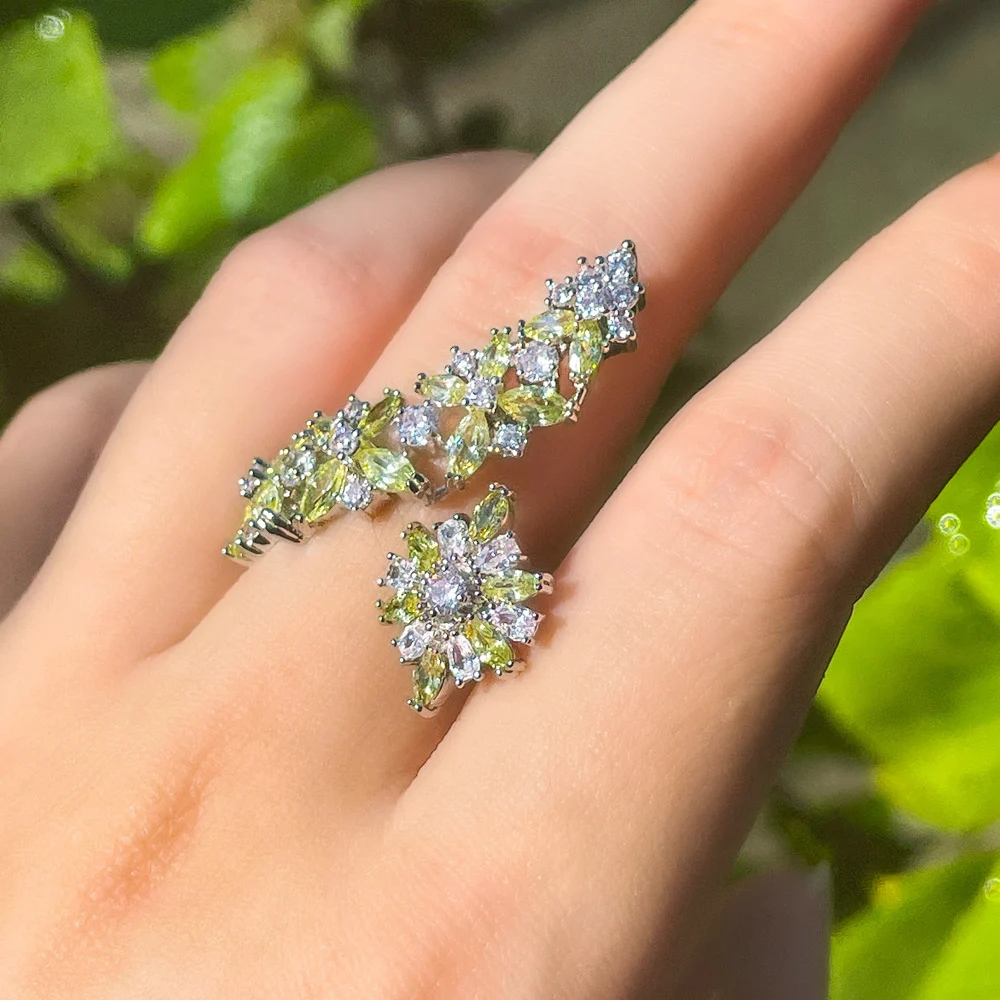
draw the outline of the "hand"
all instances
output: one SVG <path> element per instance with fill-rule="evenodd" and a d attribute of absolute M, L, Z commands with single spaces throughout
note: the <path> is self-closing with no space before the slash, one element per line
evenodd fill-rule
<path fill-rule="evenodd" d="M 586 998 L 762 994 L 723 964 L 686 973 L 687 958 L 709 926 L 729 864 L 800 722 L 853 603 L 950 473 L 997 416 L 1000 379 L 1000 170 L 988 163 L 949 183 L 861 251 L 775 332 L 685 407 L 604 504 L 616 467 L 673 362 L 728 280 L 794 197 L 925 6 L 917 0 L 705 0 L 598 98 L 535 164 L 511 154 L 454 158 L 391 169 L 349 187 L 243 243 L 129 401 L 48 561 L 27 587 L 46 539 L 39 525 L 12 564 L 6 596 L 28 588 L 0 629 L 0 990 L 4 998 Z M 279 548 L 242 577 L 217 554 L 239 513 L 232 484 L 251 455 L 274 453 L 309 411 L 399 385 L 532 306 L 541 279 L 628 236 L 639 244 L 650 304 L 641 321 L 640 353 L 604 368 L 578 424 L 547 430 L 503 476 L 523 496 L 518 533 L 535 566 L 561 568 L 546 633 L 519 679 L 484 687 L 428 723 L 405 711 L 406 673 L 394 669 L 372 607 L 382 555 L 410 511 L 380 519 L 342 518 L 306 546 Z M 0 443 L 5 468 L 30 470 L 6 486 L 5 553 L 27 535 L 23 526 L 72 491 L 72 458 L 98 446 L 100 419 L 56 416 L 53 398 L 79 410 L 78 383 L 28 408 Z M 795 972 L 776 951 L 762 992 Z M 132 387 L 111 374 L 103 398 L 124 400 Z M 788 995 L 820 995 L 820 984 L 799 982 Z"/>

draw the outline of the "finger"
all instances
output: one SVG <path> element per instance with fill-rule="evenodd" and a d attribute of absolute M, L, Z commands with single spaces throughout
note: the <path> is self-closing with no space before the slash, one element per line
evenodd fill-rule
<path fill-rule="evenodd" d="M 225 262 L 130 404 L 54 556 L 62 572 L 53 574 L 41 604 L 60 603 L 75 620 L 65 633 L 74 643 L 91 642 L 109 668 L 169 645 L 183 635 L 235 579 L 234 569 L 219 557 L 220 546 L 239 523 L 240 502 L 235 483 L 254 454 L 272 455 L 315 408 L 339 408 L 471 222 L 524 164 L 522 155 L 502 154 L 452 158 L 391 169 L 357 182 L 245 241 Z M 78 568 L 83 564 L 102 586 L 81 589 Z"/>
<path fill-rule="evenodd" d="M 671 900 L 664 933 L 682 941 L 687 921 L 701 909 L 705 888 L 723 872 L 798 728 L 854 602 L 949 476 L 998 416 L 1000 401 L 1000 162 L 991 161 L 943 187 L 859 253 L 779 329 L 721 376 L 668 425 L 602 511 L 563 567 L 556 629 L 519 682 L 476 694 L 464 708 L 462 720 L 412 788 L 423 802 L 478 793 L 484 823 L 505 821 L 511 843 L 561 842 L 570 816 L 575 844 L 613 844 L 620 864 L 606 877 L 596 873 L 588 886 L 590 906 L 614 911 L 611 941 L 649 927 L 665 894 Z M 486 791 L 467 765 L 502 745 L 517 748 L 505 757 L 502 779 Z M 622 900 L 621 882 L 638 885 L 634 898 Z M 490 862 L 510 871 L 517 859 L 493 857 Z"/>
<path fill-rule="evenodd" d="M 5 514 L 0 524 L 0 549 L 3 553 L 4 571 L 0 579 L 0 619 L 6 615 L 34 578 L 63 527 L 107 439 L 147 368 L 145 364 L 124 364 L 92 369 L 65 379 L 33 397 L 17 413 L 0 438 L 0 466 L 5 470 L 0 482 L 0 508 Z"/>
<path fill-rule="evenodd" d="M 361 390 L 369 395 L 430 368 L 452 342 L 473 347 L 485 329 L 537 299 L 541 278 L 563 274 L 582 247 L 602 249 L 630 234 L 640 240 L 650 300 L 640 358 L 608 362 L 577 426 L 537 432 L 522 463 L 498 471 L 527 497 L 519 510 L 519 538 L 537 566 L 553 565 L 598 495 L 597 481 L 615 467 L 615 451 L 630 437 L 685 338 L 738 264 L 801 186 L 844 120 L 898 46 L 919 6 L 912 0 L 803 4 L 790 0 L 712 0 L 702 3 L 605 92 L 480 220 L 375 365 Z M 271 661 L 292 644 L 306 644 L 308 668 L 282 691 L 300 707 L 282 718 L 298 724 L 304 711 L 327 719 L 316 726 L 318 759 L 326 762 L 330 738 L 346 747 L 370 746 L 364 779 L 390 792 L 379 762 L 397 779 L 424 760 L 448 720 L 423 726 L 400 719 L 390 706 L 409 696 L 408 673 L 393 668 L 392 656 L 370 606 L 379 592 L 365 582 L 380 571 L 406 513 L 399 513 L 390 530 L 342 522 L 301 551 L 273 553 L 266 577 L 253 573 L 219 610 L 218 635 L 235 634 L 241 621 L 268 621 L 267 634 L 234 639 L 238 662 L 251 648 L 266 650 Z M 277 622 L 270 611 L 275 591 L 297 597 Z M 330 571 L 349 583 L 330 594 Z M 352 636 L 351 656 L 344 656 L 342 635 Z"/>

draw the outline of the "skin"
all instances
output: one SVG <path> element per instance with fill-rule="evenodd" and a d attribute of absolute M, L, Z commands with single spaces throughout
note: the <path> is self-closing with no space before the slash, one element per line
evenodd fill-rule
<path fill-rule="evenodd" d="M 2 595 L 13 608 L 0 627 L 0 993 L 8 998 L 538 998 L 822 996 L 822 892 L 798 879 L 722 892 L 730 863 L 798 727 L 854 602 L 945 481 L 1000 413 L 1000 165 L 990 161 L 953 180 L 864 247 L 782 325 L 688 404 L 609 497 L 612 476 L 667 372 L 725 284 L 800 190 L 923 10 L 919 0 L 702 0 L 532 163 L 512 153 L 397 167 L 354 184 L 247 241 L 232 254 L 152 370 L 91 374 L 30 405 L 0 440 L 0 456 L 31 470 L 4 508 L 28 511 L 25 525 L 4 523 L 4 549 L 22 539 Z M 217 554 L 240 514 L 232 483 L 253 454 L 273 454 L 313 408 L 336 409 L 351 390 L 369 398 L 445 361 L 450 344 L 476 345 L 487 328 L 531 313 L 545 278 L 627 236 L 637 242 L 650 303 L 640 325 L 640 352 L 604 368 L 577 424 L 537 434 L 523 462 L 503 465 L 503 478 L 521 494 L 518 533 L 535 566 L 557 569 L 549 621 L 524 675 L 481 687 L 428 722 L 406 711 L 407 672 L 396 671 L 372 607 L 383 555 L 418 508 L 339 520 L 307 546 L 283 546 L 243 576 Z M 64 528 L 60 511 L 32 522 L 47 496 L 73 497 L 87 467 L 64 456 L 95 453 L 115 426 Z M 71 414 L 52 453 L 31 447 L 55 422 L 60 391 Z"/>

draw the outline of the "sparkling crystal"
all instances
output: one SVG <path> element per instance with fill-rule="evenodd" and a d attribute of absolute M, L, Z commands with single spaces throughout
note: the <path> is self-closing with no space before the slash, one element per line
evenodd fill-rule
<path fill-rule="evenodd" d="M 388 393 L 358 421 L 359 430 L 368 438 L 372 438 L 386 428 L 402 409 L 402 395 L 395 391 Z"/>
<path fill-rule="evenodd" d="M 413 592 L 399 592 L 392 599 L 383 606 L 381 618 L 385 623 L 398 624 L 405 624 L 411 622 L 417 617 L 419 610 L 419 596 Z"/>
<path fill-rule="evenodd" d="M 490 575 L 503 573 L 514 565 L 521 556 L 521 552 L 512 532 L 507 532 L 480 546 L 474 555 L 473 564 L 478 571 L 484 574 Z"/>
<path fill-rule="evenodd" d="M 478 409 L 470 409 L 462 419 L 444 446 L 448 456 L 447 474 L 464 480 L 472 476 L 481 466 L 488 456 L 490 445 L 490 431 L 485 412 Z"/>
<path fill-rule="evenodd" d="M 440 557 L 440 551 L 436 540 L 424 525 L 415 522 L 407 529 L 406 536 L 409 558 L 413 560 L 419 572 L 429 572 Z"/>
<path fill-rule="evenodd" d="M 357 449 L 360 439 L 359 431 L 354 425 L 343 419 L 338 418 L 333 424 L 330 430 L 329 446 L 332 451 L 349 456 Z"/>
<path fill-rule="evenodd" d="M 397 590 L 410 590 L 415 588 L 418 577 L 418 571 L 415 563 L 409 559 L 395 557 L 390 560 L 384 578 L 384 584 Z"/>
<path fill-rule="evenodd" d="M 594 268 L 589 266 L 582 269 L 576 280 L 576 311 L 579 318 L 584 319 L 596 319 L 604 313 L 606 306 L 605 296 L 607 280 L 606 275 Z"/>
<path fill-rule="evenodd" d="M 284 499 L 284 491 L 278 482 L 272 479 L 267 479 L 257 487 L 245 509 L 244 516 L 244 522 L 256 521 L 261 515 L 264 510 L 279 512 L 282 507 Z"/>
<path fill-rule="evenodd" d="M 391 493 L 401 493 L 407 490 L 410 483 L 416 475 L 416 471 L 406 456 L 386 448 L 381 448 L 367 446 L 358 450 L 356 457 L 357 464 L 369 484 L 376 489 Z"/>
<path fill-rule="evenodd" d="M 477 373 L 480 377 L 502 379 L 509 367 L 512 349 L 507 331 L 499 330 L 494 333 L 486 347 L 479 353 Z"/>
<path fill-rule="evenodd" d="M 1000 529 L 1000 505 L 993 505 L 986 509 L 985 519 L 987 523 L 991 528 Z"/>
<path fill-rule="evenodd" d="M 499 604 L 492 607 L 487 615 L 487 620 L 511 641 L 523 643 L 529 642 L 534 637 L 541 619 L 540 615 L 529 608 L 515 605 Z"/>
<path fill-rule="evenodd" d="M 542 383 L 550 380 L 556 373 L 558 369 L 560 356 L 557 348 L 537 341 L 533 341 L 525 346 L 518 354 L 516 358 L 516 365 L 519 376 L 523 381 L 531 383 Z"/>
<path fill-rule="evenodd" d="M 575 290 L 570 280 L 553 285 L 549 297 L 553 306 L 557 308 L 567 308 L 572 305 L 575 295 Z"/>
<path fill-rule="evenodd" d="M 635 285 L 630 283 L 612 283 L 607 287 L 606 298 L 608 311 L 629 309 L 637 304 L 639 296 Z"/>
<path fill-rule="evenodd" d="M 431 608 L 439 614 L 448 617 L 459 615 L 468 610 L 476 592 L 475 582 L 470 575 L 455 566 L 446 565 L 426 581 L 424 588 L 424 596 Z"/>
<path fill-rule="evenodd" d="M 447 665 L 443 657 L 435 650 L 429 649 L 423 655 L 413 674 L 414 695 L 412 703 L 414 707 L 423 708 L 429 708 L 441 692 L 447 673 Z"/>
<path fill-rule="evenodd" d="M 498 452 L 505 457 L 518 457 L 522 455 L 527 442 L 527 432 L 523 426 L 515 423 L 504 422 L 498 425 L 494 434 L 494 444 Z"/>
<path fill-rule="evenodd" d="M 492 410 L 496 404 L 498 389 L 496 384 L 489 379 L 478 377 L 471 380 L 467 385 L 464 402 L 467 406 L 483 410 Z"/>
<path fill-rule="evenodd" d="M 372 501 L 372 486 L 360 477 L 352 474 L 348 478 L 341 491 L 340 498 L 341 503 L 350 510 L 358 510 L 366 508 Z"/>
<path fill-rule="evenodd" d="M 481 671 L 481 665 L 470 640 L 462 634 L 448 640 L 444 647 L 445 654 L 450 672 L 457 682 L 462 683 L 477 679 Z"/>
<path fill-rule="evenodd" d="M 466 381 L 455 375 L 435 375 L 423 379 L 418 383 L 417 390 L 422 396 L 429 400 L 446 406 L 457 405 L 461 403 L 466 391 Z"/>
<path fill-rule="evenodd" d="M 364 413 L 367 405 L 362 401 L 352 396 L 343 409 L 344 418 L 351 423 L 356 423 L 360 420 Z"/>
<path fill-rule="evenodd" d="M 474 619 L 466 623 L 464 633 L 471 643 L 474 651 L 481 664 L 494 670 L 498 675 L 511 670 L 514 662 L 514 653 L 506 639 L 492 623 L 479 619 Z"/>
<path fill-rule="evenodd" d="M 407 625 L 401 633 L 396 642 L 396 648 L 403 660 L 416 660 L 420 658 L 426 649 L 432 633 L 424 623 L 418 620 Z"/>
<path fill-rule="evenodd" d="M 517 422 L 531 427 L 540 426 L 551 426 L 567 420 L 573 411 L 571 401 L 561 396 L 556 388 L 546 386 L 523 385 L 504 391 L 499 398 L 500 408 L 510 417 Z"/>
<path fill-rule="evenodd" d="M 606 260 L 606 268 L 611 282 L 615 284 L 635 284 L 637 272 L 637 260 L 634 251 L 623 248 L 608 253 Z"/>
<path fill-rule="evenodd" d="M 279 476 L 283 485 L 290 488 L 295 488 L 302 484 L 303 480 L 313 473 L 317 465 L 317 459 L 315 451 L 311 447 L 304 446 L 293 449 L 281 457 L 279 465 L 280 469 Z"/>
<path fill-rule="evenodd" d="M 451 368 L 454 374 L 459 376 L 467 381 L 471 380 L 474 376 L 476 372 L 477 360 L 475 354 L 470 351 L 458 351 L 454 353 L 451 363 Z"/>
<path fill-rule="evenodd" d="M 571 380 L 576 384 L 586 384 L 597 370 L 602 359 L 604 349 L 603 332 L 598 321 L 580 321 L 576 334 L 571 342 L 568 357 L 568 369 Z"/>
<path fill-rule="evenodd" d="M 470 553 L 472 549 L 472 542 L 469 536 L 469 525 L 467 521 L 461 518 L 453 517 L 443 522 L 437 529 L 437 536 L 439 547 L 443 557 L 447 559 L 459 559 Z"/>
<path fill-rule="evenodd" d="M 629 340 L 634 333 L 634 321 L 628 311 L 612 312 L 607 318 L 608 333 L 611 340 L 618 342 L 624 342 Z"/>
<path fill-rule="evenodd" d="M 428 404 L 418 405 L 407 406 L 400 415 L 398 423 L 399 438 L 402 443 L 415 447 L 423 447 L 430 443 L 438 429 L 438 412 L 436 408 Z"/>
<path fill-rule="evenodd" d="M 299 509 L 307 522 L 313 523 L 323 518 L 335 505 L 346 482 L 347 476 L 347 467 L 334 457 L 323 463 L 305 480 L 298 503 Z"/>
<path fill-rule="evenodd" d="M 512 515 L 513 510 L 509 490 L 498 488 L 490 491 L 473 510 L 470 532 L 473 539 L 480 542 L 486 542 L 497 536 L 502 529 L 504 524 Z"/>
<path fill-rule="evenodd" d="M 485 578 L 482 583 L 482 592 L 484 596 L 493 601 L 510 604 L 520 603 L 535 595 L 540 588 L 540 581 L 537 574 L 521 570 L 509 570 L 504 575 L 490 576 Z"/>
<path fill-rule="evenodd" d="M 552 309 L 535 317 L 524 323 L 523 330 L 525 338 L 545 344 L 555 345 L 572 336 L 575 331 L 577 321 L 573 312 L 566 310 L 560 310 Z"/>

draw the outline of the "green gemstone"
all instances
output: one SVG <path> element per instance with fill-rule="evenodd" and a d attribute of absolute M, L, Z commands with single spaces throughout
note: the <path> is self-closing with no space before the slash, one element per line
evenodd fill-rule
<path fill-rule="evenodd" d="M 575 383 L 584 384 L 588 382 L 596 371 L 603 357 L 603 335 L 599 322 L 590 320 L 580 322 L 576 333 L 569 347 L 568 366 L 570 377 Z"/>
<path fill-rule="evenodd" d="M 574 313 L 570 310 L 550 310 L 538 316 L 524 324 L 524 334 L 529 339 L 552 345 L 557 344 L 564 340 L 569 340 L 575 333 L 577 325 Z"/>
<path fill-rule="evenodd" d="M 499 397 L 498 404 L 501 409 L 516 421 L 531 427 L 555 425 L 564 421 L 570 416 L 572 409 L 571 401 L 560 395 L 556 388 L 545 386 L 524 385 L 504 391 Z"/>
<path fill-rule="evenodd" d="M 443 405 L 459 405 L 465 397 L 466 389 L 466 382 L 458 376 L 448 375 L 435 375 L 422 379 L 417 387 L 418 393 L 428 399 Z"/>
<path fill-rule="evenodd" d="M 387 427 L 398 414 L 402 408 L 403 401 L 400 392 L 393 391 L 389 393 L 363 416 L 357 425 L 365 437 L 372 438 Z"/>
<path fill-rule="evenodd" d="M 491 624 L 480 619 L 473 619 L 467 623 L 464 630 L 481 662 L 498 673 L 510 671 L 514 662 L 514 655 L 511 646 L 497 629 Z"/>
<path fill-rule="evenodd" d="M 480 353 L 478 364 L 477 373 L 481 378 L 503 378 L 512 362 L 512 349 L 508 334 L 499 330 Z"/>
<path fill-rule="evenodd" d="M 307 430 L 305 433 L 311 436 L 317 447 L 325 451 L 330 451 L 330 436 L 334 419 L 325 415 L 312 418 L 309 422 Z"/>
<path fill-rule="evenodd" d="M 234 539 L 225 548 L 224 553 L 226 556 L 235 560 L 240 560 L 246 558 L 246 552 L 240 544 L 238 540 Z"/>
<path fill-rule="evenodd" d="M 504 489 L 493 489 L 483 499 L 473 510 L 470 526 L 470 535 L 474 541 L 485 542 L 497 536 L 514 512 L 509 492 Z"/>
<path fill-rule="evenodd" d="M 413 700 L 416 705 L 426 709 L 431 706 L 440 693 L 447 675 L 447 668 L 444 658 L 437 652 L 433 650 L 426 650 L 413 672 Z"/>
<path fill-rule="evenodd" d="M 395 624 L 406 624 L 416 619 L 419 612 L 419 596 L 413 592 L 403 592 L 397 594 L 382 607 L 381 615 L 383 622 Z"/>
<path fill-rule="evenodd" d="M 408 529 L 406 535 L 408 550 L 408 557 L 414 561 L 421 572 L 429 572 L 439 559 L 440 553 L 437 541 L 427 528 L 420 524 L 413 524 Z"/>
<path fill-rule="evenodd" d="M 264 510 L 271 510 L 277 512 L 281 510 L 285 498 L 284 490 L 277 481 L 269 479 L 261 483 L 256 490 L 246 507 L 244 515 L 244 522 L 256 521 Z"/>
<path fill-rule="evenodd" d="M 376 489 L 391 493 L 400 493 L 406 491 L 410 482 L 416 475 L 415 469 L 405 455 L 400 454 L 385 448 L 371 447 L 363 447 L 356 452 L 354 457 L 365 478 Z"/>
<path fill-rule="evenodd" d="M 298 507 L 307 522 L 313 523 L 321 519 L 336 505 L 338 496 L 346 481 L 347 475 L 347 467 L 337 459 L 331 459 L 318 467 L 304 482 Z"/>
<path fill-rule="evenodd" d="M 445 448 L 449 457 L 447 470 L 449 475 L 462 479 L 468 479 L 480 468 L 488 455 L 491 443 L 491 434 L 486 416 L 483 411 L 472 409 L 461 420 L 447 442 Z"/>
<path fill-rule="evenodd" d="M 484 596 L 491 600 L 514 604 L 524 602 L 537 593 L 540 588 L 540 580 L 537 574 L 519 570 L 514 570 L 502 576 L 493 576 L 487 577 L 483 580 L 481 589 Z"/>

